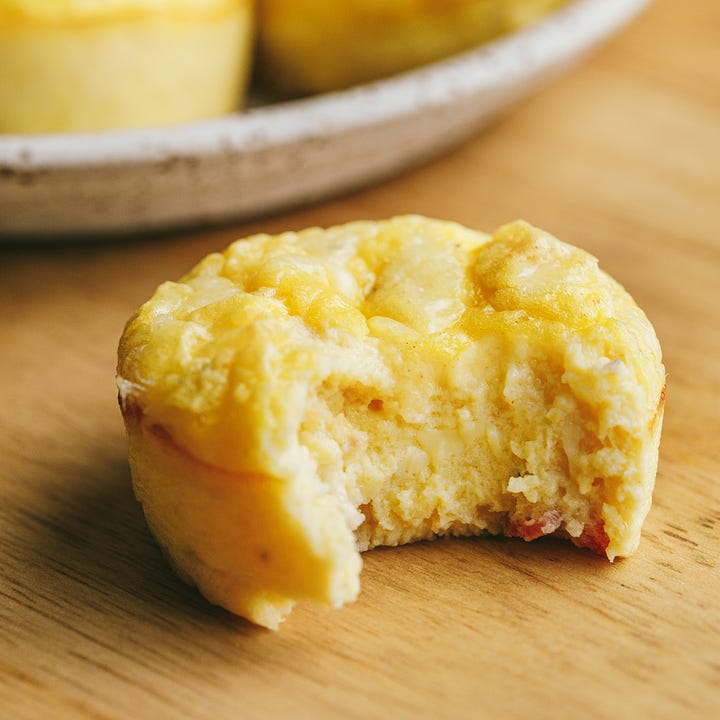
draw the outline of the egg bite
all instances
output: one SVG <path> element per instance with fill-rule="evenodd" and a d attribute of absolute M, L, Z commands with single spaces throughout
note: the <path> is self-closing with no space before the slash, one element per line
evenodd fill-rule
<path fill-rule="evenodd" d="M 651 505 L 663 412 L 665 375 L 658 340 L 645 314 L 618 283 L 600 270 L 593 256 L 523 222 L 509 223 L 488 236 L 453 223 L 412 216 L 244 239 L 204 259 L 180 281 L 164 283 L 130 320 L 120 341 L 117 379 L 121 407 L 128 434 L 133 484 L 152 531 L 182 577 L 198 586 L 208 599 L 261 625 L 275 629 L 299 600 L 339 606 L 357 598 L 363 550 L 447 536 L 498 535 L 532 540 L 552 534 L 611 559 L 630 555 L 638 546 L 642 525 Z"/>
<path fill-rule="evenodd" d="M 254 33 L 253 0 L 0 0 L 0 133 L 47 133 L 101 130 L 177 124 L 213 117 L 236 110 L 242 102 L 249 74 Z"/>
<path fill-rule="evenodd" d="M 259 64 L 262 75 L 270 85 L 288 94 L 308 94 L 337 90 L 396 74 L 471 48 L 498 36 L 514 31 L 531 23 L 562 4 L 567 0 L 354 0 L 344 2 L 326 2 L 322 0 L 259 0 Z"/>

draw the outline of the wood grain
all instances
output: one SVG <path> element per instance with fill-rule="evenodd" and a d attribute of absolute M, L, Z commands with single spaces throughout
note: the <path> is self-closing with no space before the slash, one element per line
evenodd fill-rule
<path fill-rule="evenodd" d="M 713 0 L 657 1 L 633 25 L 567 77 L 530 100 L 478 138 L 431 165 L 365 192 L 250 225 L 79 246 L 1 248 L 0 255 L 0 718 L 66 718 L 465 717 L 720 718 L 720 360 L 720 4 Z M 519 215 L 590 251 L 629 289 L 654 322 L 664 348 L 668 376 L 667 410 L 655 499 L 637 555 L 613 565 L 555 541 L 470 540 L 437 542 L 366 554 L 361 599 L 341 612 L 301 606 L 277 634 L 262 631 L 212 606 L 174 577 L 149 535 L 131 492 L 113 378 L 116 343 L 126 319 L 162 280 L 177 277 L 206 253 L 255 230 L 278 230 L 419 211 L 488 230 Z"/>

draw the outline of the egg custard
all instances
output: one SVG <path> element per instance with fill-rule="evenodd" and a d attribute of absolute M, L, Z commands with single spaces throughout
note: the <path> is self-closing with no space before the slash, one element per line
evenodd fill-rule
<path fill-rule="evenodd" d="M 259 0 L 259 63 L 265 77 L 276 87 L 286 92 L 300 94 L 330 91 L 392 75 L 473 47 L 494 37 L 513 31 L 538 19 L 568 0 L 352 0 L 340 3 L 321 0 Z"/>
<path fill-rule="evenodd" d="M 251 60 L 253 1 L 249 0 L 0 0 L 0 133 L 35 133 L 97 130 L 184 123 L 226 113 L 237 108 L 244 93 Z"/>
<path fill-rule="evenodd" d="M 413 216 L 245 239 L 207 257 L 179 282 L 165 282 L 129 322 L 119 345 L 118 388 L 128 434 L 133 483 L 149 524 L 177 570 L 212 601 L 259 624 L 275 628 L 297 601 L 308 600 L 339 606 L 356 598 L 363 550 L 449 535 L 560 536 L 612 559 L 634 552 L 650 505 L 657 464 L 665 378 L 658 341 L 647 318 L 621 286 L 600 270 L 594 257 L 522 222 L 510 223 L 490 236 L 450 223 Z"/>

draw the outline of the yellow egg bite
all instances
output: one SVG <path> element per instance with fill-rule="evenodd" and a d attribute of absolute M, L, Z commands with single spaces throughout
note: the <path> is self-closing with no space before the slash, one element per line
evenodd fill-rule
<path fill-rule="evenodd" d="M 237 108 L 244 93 L 250 65 L 253 0 L 0 0 L 0 133 L 34 133 L 97 130 L 182 123 L 224 114 Z"/>
<path fill-rule="evenodd" d="M 128 434 L 133 482 L 152 530 L 182 576 L 197 585 L 209 599 L 261 625 L 275 628 L 297 601 L 310 600 L 337 606 L 356 598 L 363 550 L 449 535 L 499 534 L 532 540 L 552 533 L 613 559 L 634 552 L 650 504 L 657 464 L 665 379 L 659 345 L 650 322 L 621 286 L 598 268 L 596 259 L 523 222 L 510 223 L 490 236 L 450 223 L 413 216 L 245 239 L 205 259 L 179 282 L 165 282 L 127 325 L 119 346 L 118 388 Z"/>
<path fill-rule="evenodd" d="M 460 52 L 497 36 L 517 29 L 541 17 L 568 0 L 351 0 L 347 2 L 327 2 L 323 0 L 259 0 L 260 25 L 259 32 L 260 67 L 271 84 L 288 93 L 309 93 L 335 90 L 387 76 Z"/>

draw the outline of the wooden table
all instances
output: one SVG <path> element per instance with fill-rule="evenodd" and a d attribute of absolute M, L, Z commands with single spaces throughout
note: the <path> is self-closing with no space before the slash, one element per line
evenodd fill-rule
<path fill-rule="evenodd" d="M 0 718 L 146 718 L 377 717 L 684 718 L 720 718 L 720 39 L 720 4 L 716 0 L 660 1 L 590 60 L 473 141 L 432 164 L 365 192 L 250 225 L 74 247 L 5 247 L 0 252 Z M 665 427 L 654 505 L 637 555 L 613 565 L 561 543 L 482 539 L 424 544 L 366 554 L 359 602 L 339 612 L 301 606 L 277 634 L 260 630 L 212 606 L 174 577 L 151 539 L 130 488 L 124 435 L 114 395 L 115 347 L 125 320 L 161 280 L 178 277 L 204 254 L 254 230 L 276 231 L 408 212 L 448 218 L 487 230 L 519 215 L 598 255 L 602 266 L 625 284 L 653 321 L 663 344 L 669 378 Z"/>

